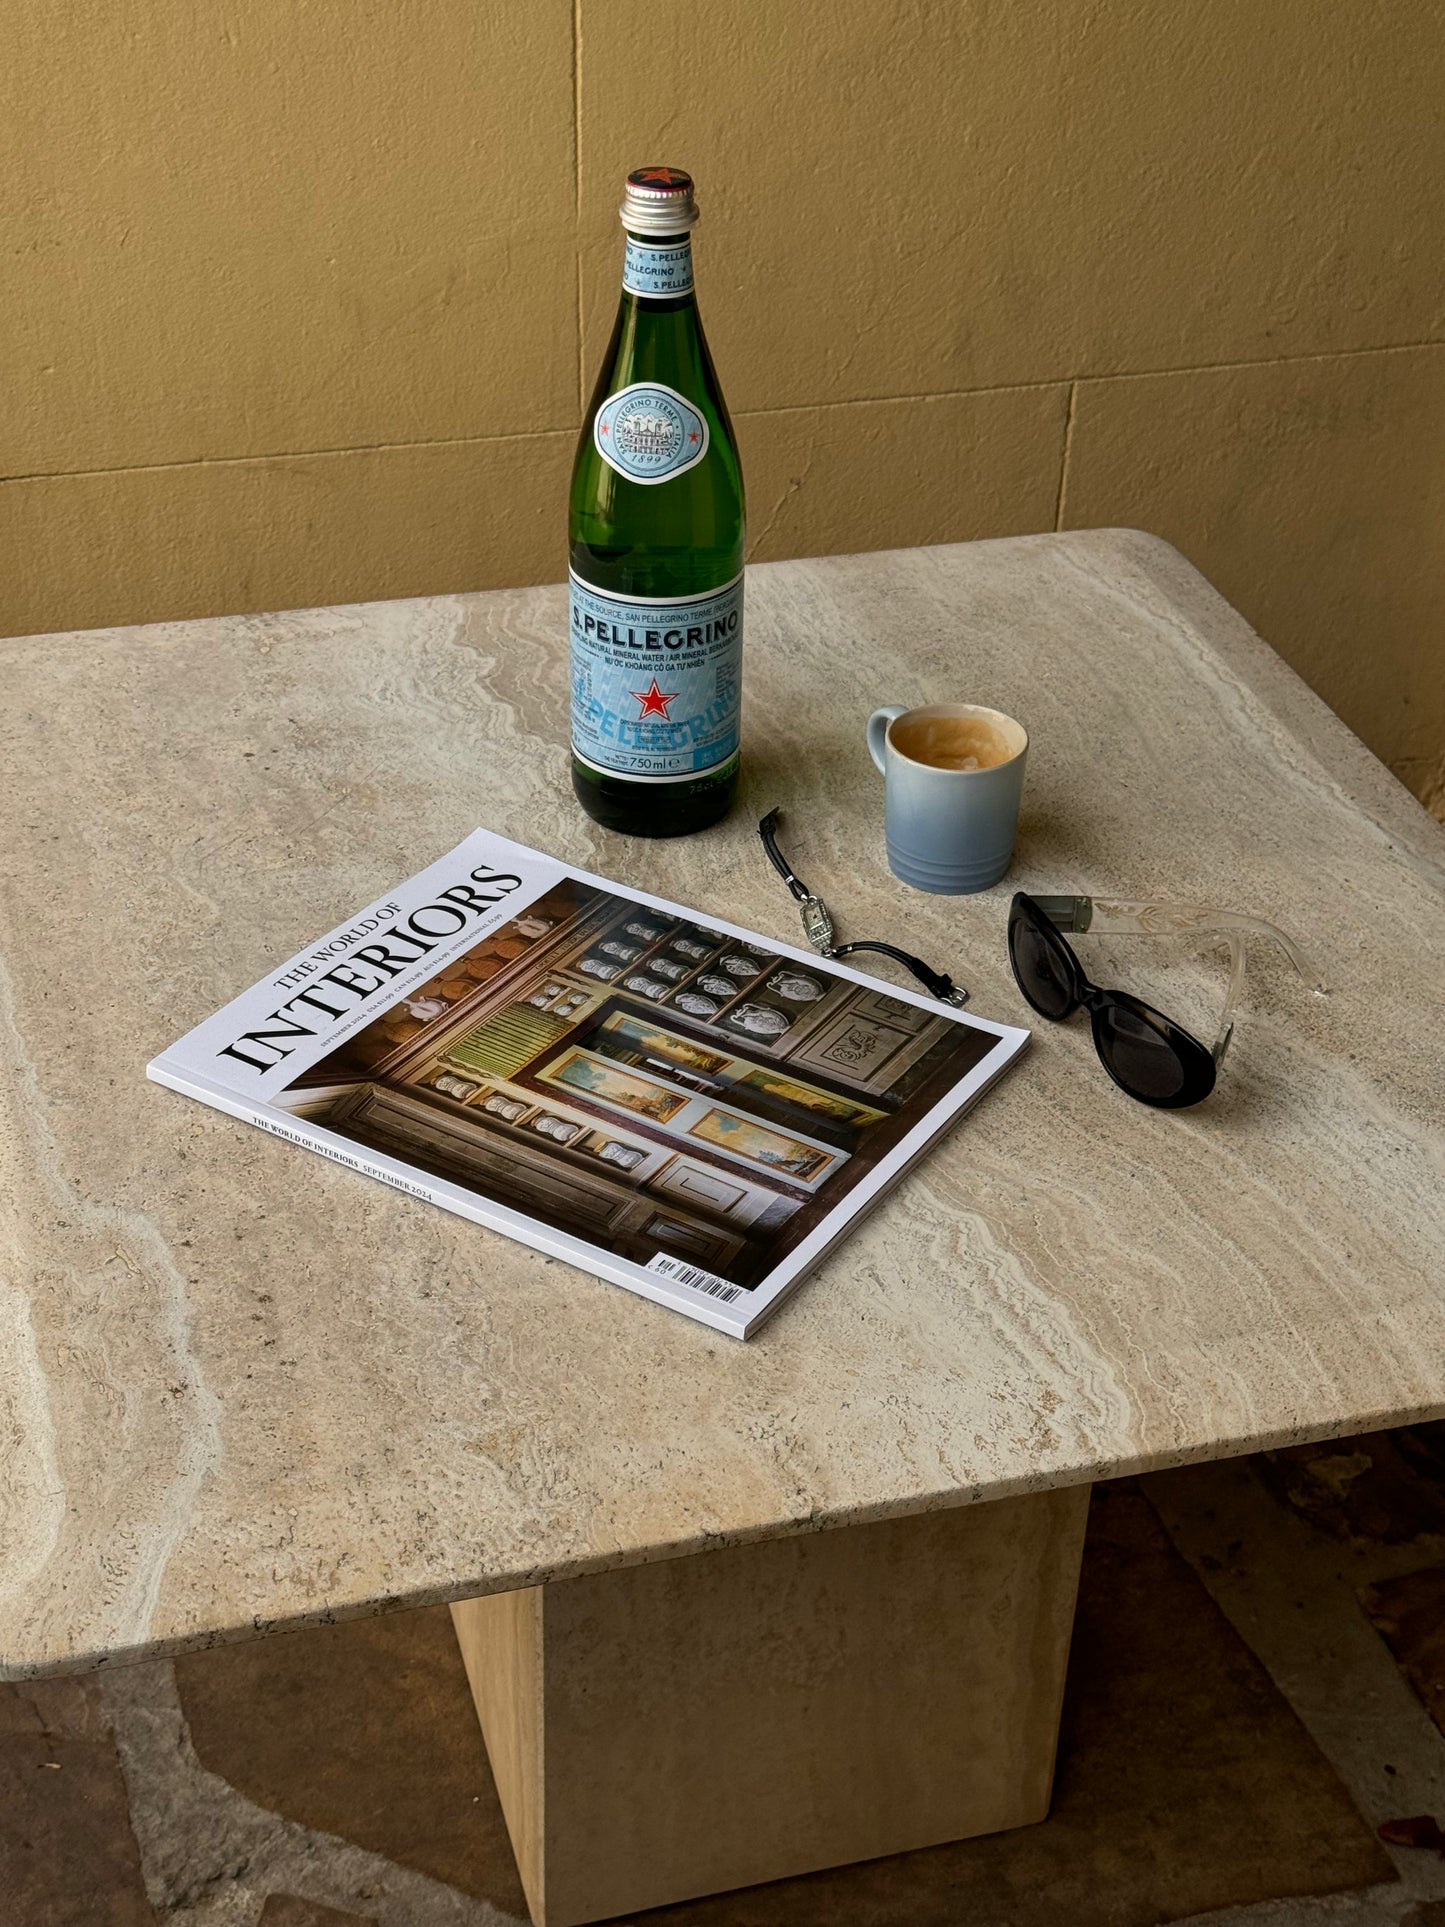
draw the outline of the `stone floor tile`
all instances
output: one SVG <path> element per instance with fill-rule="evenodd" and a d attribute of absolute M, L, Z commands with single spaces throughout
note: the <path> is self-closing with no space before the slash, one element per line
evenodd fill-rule
<path fill-rule="evenodd" d="M 1364 1607 L 1435 1723 L 1445 1733 L 1445 1568 L 1436 1567 L 1387 1578 L 1364 1590 L 1362 1597 Z"/>
<path fill-rule="evenodd" d="M 129 1816 L 126 1789 L 116 1749 L 93 1689 L 85 1681 L 73 1679 L 0 1687 L 0 1921 L 24 1927 L 152 1927 L 156 1916 L 147 1896 Z"/>
<path fill-rule="evenodd" d="M 1387 1826 L 1410 1815 L 1445 1813 L 1445 1734 L 1435 1725 L 1359 1602 L 1365 1588 L 1440 1560 L 1433 1538 L 1387 1543 L 1321 1531 L 1265 1485 L 1256 1459 L 1238 1459 L 1159 1473 L 1145 1481 L 1149 1498 L 1175 1544 L 1302 1720 L 1371 1825 Z M 1214 1914 L 1190 1927 L 1399 1927 L 1413 1905 L 1445 1900 L 1445 1864 L 1436 1853 L 1386 1845 L 1399 1877 L 1395 1883 L 1319 1900 L 1293 1899 Z"/>
<path fill-rule="evenodd" d="M 176 1684 L 199 1760 L 256 1804 L 312 1829 L 339 1837 L 524 1917 L 525 1904 L 448 1611 L 442 1608 L 388 1615 L 195 1653 L 175 1662 Z"/>
<path fill-rule="evenodd" d="M 1266 1488 L 1321 1530 L 1341 1539 L 1364 1539 L 1393 1545 L 1425 1536 L 1445 1535 L 1445 1422 L 1284 1449 L 1259 1455 L 1255 1463 Z"/>
<path fill-rule="evenodd" d="M 376 1927 L 375 1917 L 345 1912 L 294 1895 L 272 1894 L 267 1898 L 256 1927 Z"/>
<path fill-rule="evenodd" d="M 93 1683 L 84 1676 L 66 1676 L 0 1685 L 0 1745 L 11 1736 L 58 1737 L 85 1740 L 105 1740 L 110 1730 Z"/>
<path fill-rule="evenodd" d="M 113 1723 L 130 1794 L 131 1820 L 151 1896 L 163 1920 L 179 1927 L 254 1927 L 269 1896 L 308 1896 L 341 1912 L 376 1917 L 379 1927 L 509 1927 L 519 1917 L 331 1833 L 318 1832 L 257 1805 L 198 1761 L 177 1693 L 173 1662 L 165 1660 L 118 1667 L 101 1675 L 101 1696 Z"/>

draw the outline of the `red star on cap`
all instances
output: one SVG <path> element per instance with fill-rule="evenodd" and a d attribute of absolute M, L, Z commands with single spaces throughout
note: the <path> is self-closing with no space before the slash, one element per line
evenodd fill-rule
<path fill-rule="evenodd" d="M 689 441 L 694 443 L 698 441 L 699 437 L 697 433 L 694 431 L 689 433 Z"/>
<path fill-rule="evenodd" d="M 637 721 L 653 715 L 661 716 L 664 721 L 670 721 L 668 705 L 677 698 L 678 692 L 665 693 L 661 691 L 654 675 L 649 688 L 646 692 L 631 691 L 630 694 L 641 704 Z"/>

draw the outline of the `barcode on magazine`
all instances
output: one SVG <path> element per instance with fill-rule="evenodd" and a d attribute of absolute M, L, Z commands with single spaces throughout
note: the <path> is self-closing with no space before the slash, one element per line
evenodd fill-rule
<path fill-rule="evenodd" d="M 688 1264 L 668 1254 L 659 1252 L 649 1261 L 647 1269 L 729 1303 L 743 1294 L 743 1288 L 710 1271 Z"/>

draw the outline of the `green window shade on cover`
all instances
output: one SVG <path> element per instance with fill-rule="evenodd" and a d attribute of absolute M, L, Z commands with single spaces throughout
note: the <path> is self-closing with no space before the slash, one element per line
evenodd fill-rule
<path fill-rule="evenodd" d="M 469 1031 L 447 1049 L 446 1058 L 463 1069 L 508 1078 L 526 1066 L 572 1027 L 572 1020 L 524 1005 L 509 1006 Z"/>

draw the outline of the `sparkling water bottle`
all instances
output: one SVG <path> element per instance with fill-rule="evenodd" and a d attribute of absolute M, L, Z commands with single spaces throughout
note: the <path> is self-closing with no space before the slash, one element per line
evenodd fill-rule
<path fill-rule="evenodd" d="M 629 174 L 620 214 L 627 238 L 619 312 L 580 439 L 572 479 L 569 520 L 572 765 L 574 792 L 589 815 L 611 829 L 647 836 L 685 835 L 720 820 L 733 801 L 739 766 L 743 608 L 744 493 L 733 432 L 705 340 L 694 295 L 690 231 L 697 219 L 692 180 L 679 169 L 647 166 Z"/>

